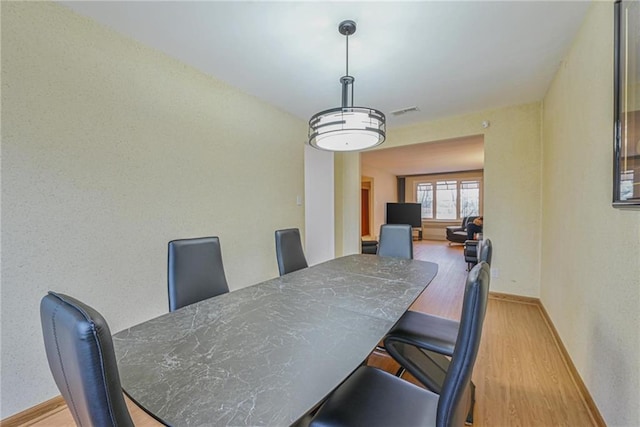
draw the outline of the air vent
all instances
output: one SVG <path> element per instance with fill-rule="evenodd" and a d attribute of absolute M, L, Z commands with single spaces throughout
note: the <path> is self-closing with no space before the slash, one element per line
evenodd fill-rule
<path fill-rule="evenodd" d="M 411 112 L 419 111 L 419 109 L 417 106 L 413 106 L 411 107 L 403 108 L 398 110 L 392 111 L 391 114 L 395 116 L 397 116 L 405 114 Z"/>

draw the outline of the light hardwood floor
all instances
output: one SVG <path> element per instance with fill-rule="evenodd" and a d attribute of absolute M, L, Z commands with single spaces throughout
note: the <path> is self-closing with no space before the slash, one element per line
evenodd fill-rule
<path fill-rule="evenodd" d="M 473 379 L 476 385 L 475 427 L 530 426 L 595 426 L 600 425 L 592 416 L 563 359 L 538 305 L 495 298 L 490 298 L 483 333 L 480 351 L 474 370 Z M 426 312 L 458 320 L 461 309 L 463 289 L 467 273 L 461 246 L 450 246 L 445 242 L 422 241 L 415 243 L 414 258 L 439 263 L 439 274 L 413 305 L 411 309 Z M 29 422 L 14 425 L 46 427 L 73 426 L 73 419 L 64 405 Z M 137 426 L 144 427 L 161 425 L 129 401 L 133 419 Z M 398 366 L 384 354 L 374 354 L 368 363 L 396 372 Z"/>

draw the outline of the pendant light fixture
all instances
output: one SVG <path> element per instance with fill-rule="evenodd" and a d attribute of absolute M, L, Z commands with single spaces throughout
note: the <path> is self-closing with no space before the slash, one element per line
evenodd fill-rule
<path fill-rule="evenodd" d="M 338 27 L 339 32 L 346 37 L 346 73 L 340 80 L 342 87 L 342 106 L 317 113 L 309 119 L 309 144 L 316 148 L 331 151 L 355 151 L 362 150 L 382 144 L 385 139 L 386 118 L 382 112 L 373 108 L 353 106 L 353 89 L 354 77 L 349 75 L 349 36 L 354 34 L 356 30 L 356 23 L 350 19 L 340 23 Z"/>

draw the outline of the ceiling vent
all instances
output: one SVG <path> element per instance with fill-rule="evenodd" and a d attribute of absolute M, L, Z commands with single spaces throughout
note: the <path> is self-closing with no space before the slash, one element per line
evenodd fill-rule
<path fill-rule="evenodd" d="M 413 107 L 408 107 L 397 110 L 391 112 L 391 114 L 395 116 L 399 116 L 410 112 L 414 112 L 419 111 L 419 108 L 416 106 L 411 106 Z"/>

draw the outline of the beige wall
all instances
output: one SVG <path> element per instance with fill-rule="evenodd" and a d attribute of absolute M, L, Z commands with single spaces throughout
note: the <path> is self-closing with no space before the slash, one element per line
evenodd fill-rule
<path fill-rule="evenodd" d="M 370 194 L 373 199 L 373 214 L 372 237 L 377 238 L 379 237 L 380 226 L 385 223 L 386 207 L 386 202 L 397 202 L 397 180 L 396 176 L 386 171 L 363 164 L 361 166 L 361 175 L 372 178 L 373 186 L 373 190 Z"/>
<path fill-rule="evenodd" d="M 543 161 L 542 268 L 541 298 L 576 366 L 609 426 L 640 426 L 640 221 L 640 211 L 625 211 L 612 208 L 613 106 L 612 54 L 613 48 L 613 5 L 608 2 L 595 2 L 568 55 L 562 64 L 544 100 Z"/>
<path fill-rule="evenodd" d="M 360 156 L 358 152 L 343 152 L 334 154 L 335 212 L 335 253 L 337 257 L 361 252 L 360 235 L 361 231 L 360 224 L 360 190 L 361 186 L 360 163 Z"/>
<path fill-rule="evenodd" d="M 304 227 L 304 207 L 296 205 L 296 196 L 303 195 L 303 143 L 306 133 L 305 123 L 153 50 L 113 32 L 52 2 L 2 2 L 2 359 L 1 419 L 58 394 L 47 366 L 38 315 L 40 298 L 50 289 L 73 295 L 102 311 L 114 332 L 167 311 L 166 271 L 167 241 L 177 238 L 218 234 L 221 239 L 225 268 L 231 289 L 237 289 L 277 275 L 273 230 L 285 227 Z"/>
<path fill-rule="evenodd" d="M 492 291 L 538 297 L 540 281 L 540 109 L 540 103 L 523 105 L 448 118 L 390 130 L 383 148 L 435 141 L 465 136 L 483 134 L 485 151 L 484 188 L 484 199 L 485 235 L 491 239 L 494 245 L 493 264 L 494 274 L 491 285 Z M 344 220 L 343 228 L 359 227 L 359 210 Z M 343 202 L 359 207 L 359 196 Z M 482 129 L 482 120 L 489 120 L 492 125 L 487 129 Z M 345 187 L 345 182 L 337 179 L 337 185 Z"/>
<path fill-rule="evenodd" d="M 313 148 L 307 144 L 304 148 L 305 158 L 304 168 L 305 192 L 305 220 L 304 251 L 306 259 L 310 266 L 335 258 L 335 235 L 334 206 L 335 202 L 334 173 L 334 153 Z"/>

